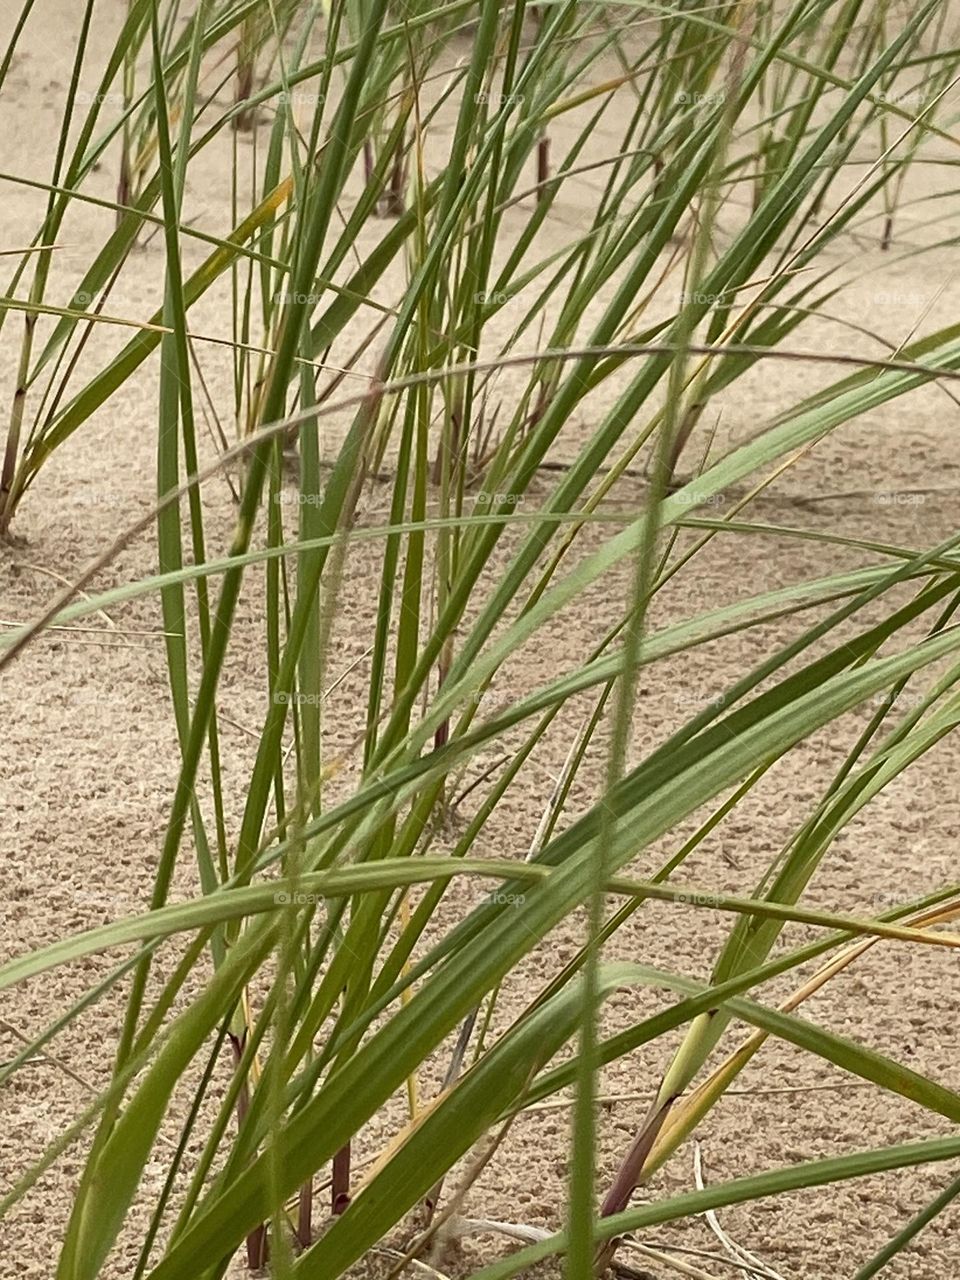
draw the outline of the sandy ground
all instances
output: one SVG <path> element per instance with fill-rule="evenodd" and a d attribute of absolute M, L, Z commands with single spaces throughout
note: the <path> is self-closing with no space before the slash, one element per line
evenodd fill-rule
<path fill-rule="evenodd" d="M 145 906 L 165 822 L 177 761 L 157 607 L 141 599 L 69 635 L 51 634 L 29 649 L 2 682 L 0 921 L 4 957 Z M 935 543 L 956 527 L 958 409 L 942 391 L 928 388 L 844 428 L 796 466 L 751 511 L 757 520 L 910 546 Z M 0 558 L 0 619 L 25 620 L 149 505 L 154 464 L 156 364 L 152 361 L 54 457 L 23 506 L 16 530 L 26 542 Z M 799 1161 L 946 1132 L 949 1126 L 790 1047 L 770 1043 L 697 1133 L 708 1183 Z M 814 905 L 869 913 L 954 880 L 960 813 L 958 741 L 946 739 L 849 826 L 830 852 L 808 895 Z M 720 1212 L 724 1230 L 788 1280 L 846 1278 L 958 1171 L 937 1165 Z M 880 946 L 807 1005 L 807 1015 L 959 1089 L 956 1028 L 960 1005 L 956 958 L 933 948 Z M 929 206 L 907 202 L 881 279 L 875 236 L 837 241 L 827 258 L 858 277 L 826 316 L 807 322 L 795 346 L 882 353 L 868 329 L 893 344 L 955 318 L 956 249 L 910 257 L 909 250 L 960 231 L 956 216 L 928 228 Z M 863 712 L 805 743 L 780 762 L 690 862 L 684 879 L 746 893 L 822 794 L 867 717 Z M 5 1190 L 67 1126 L 108 1074 L 123 1002 L 108 997 L 62 1032 L 51 1052 L 14 1076 L 0 1099 L 0 1184 Z M 865 562 L 864 554 L 773 535 L 762 543 L 717 537 L 657 600 L 656 626 L 751 593 Z M 75 10 L 72 0 L 42 0 L 1 105 L 5 170 L 45 179 L 67 78 Z M 470 1214 L 554 1228 L 563 1222 L 569 1111 L 565 1103 L 522 1117 L 469 1197 Z M 640 691 L 631 753 L 636 760 L 799 625 L 784 622 L 662 662 Z M 262 710 L 262 580 L 252 572 L 244 590 L 221 698 L 230 818 L 236 820 Z M 362 543 L 351 553 L 330 671 L 346 673 L 328 708 L 326 749 L 333 755 L 352 742 L 365 714 L 365 666 L 378 585 L 377 548 Z M 0 1252 L 0 1277 L 48 1280 L 83 1157 L 75 1143 L 9 1215 Z M 512 697 L 582 658 L 620 613 L 628 576 L 618 570 L 591 589 L 503 674 L 494 696 Z M 705 979 L 730 922 L 719 914 L 648 905 L 617 936 L 609 953 Z M 568 706 L 489 826 L 483 853 L 525 852 L 587 702 Z M 98 956 L 7 993 L 0 1005 L 0 1058 L 6 1058 L 110 970 L 111 959 Z M 605 1184 L 629 1141 L 676 1038 L 607 1069 L 598 1163 Z M 720 407 L 717 448 L 725 448 L 831 375 L 820 369 L 775 362 L 741 380 Z M 926 1230 L 888 1275 L 943 1280 L 960 1271 L 956 1217 L 948 1212 Z M 188 198 L 199 226 L 219 233 L 228 226 L 232 156 L 228 142 L 213 150 Z M 158 301 L 163 250 L 158 239 L 138 252 L 110 299 L 111 314 L 144 317 Z M 584 921 L 573 918 L 513 975 L 499 1005 L 502 1024 L 523 1004 L 524 992 L 581 945 Z M 77 210 L 63 233 L 54 301 L 66 301 L 110 215 L 88 206 Z M 39 193 L 5 182 L 0 207 L 0 250 L 28 244 L 42 207 Z M 599 185 L 586 178 L 564 193 L 538 247 L 563 244 Z M 234 510 L 226 485 L 215 481 L 204 494 L 210 553 L 224 550 Z M 154 545 L 146 536 L 119 554 L 98 586 L 136 580 L 154 570 Z M 228 424 L 232 399 L 230 361 L 223 348 L 203 346 L 204 376 Z M 596 799 L 604 776 L 606 736 L 599 735 L 576 782 L 570 816 Z M 693 1187 L 692 1152 L 687 1145 L 644 1192 L 652 1199 Z M 717 1252 L 717 1242 L 704 1222 L 652 1232 L 646 1240 Z M 229 304 L 214 292 L 191 313 L 195 332 L 229 336 Z M 478 1237 L 445 1263 L 461 1275 L 508 1247 L 499 1238 Z M 159 1145 L 144 1179 L 135 1222 L 142 1225 L 162 1185 L 165 1150 Z M 20 344 L 16 318 L 1 333 L 0 372 L 6 404 Z M 606 1012 L 607 1031 L 655 1004 L 656 996 L 618 995 Z M 567 424 L 553 460 L 572 457 L 593 426 L 586 410 Z M 361 1136 L 359 1158 L 376 1151 L 400 1115 L 398 1102 Z M 98 4 L 90 61 L 106 46 L 121 0 Z M 133 1229 L 102 1272 L 112 1280 L 128 1276 L 137 1258 Z M 689 834 L 686 828 L 649 851 L 633 870 L 651 870 Z M 389 501 L 389 484 L 373 483 L 363 499 L 364 518 L 374 520 Z M 87 369 L 118 346 L 115 332 L 98 330 L 86 355 Z M 916 172 L 907 196 L 936 195 L 948 179 Z M 613 505 L 632 512 L 643 499 L 640 480 L 619 486 Z M 481 891 L 461 887 L 448 895 L 449 921 L 462 914 Z M 116 183 L 116 154 L 103 158 L 99 194 L 110 199 Z M 186 857 L 174 884 L 177 895 L 196 890 Z M 736 1274 L 720 1261 L 687 1256 L 712 1276 Z M 526 502 L 542 501 L 555 478 L 544 472 Z M 509 538 L 491 562 L 490 583 L 508 560 Z M 598 546 L 603 528 L 582 535 L 578 555 Z M 162 951 L 157 971 L 168 976 L 177 958 Z M 398 275 L 384 282 L 385 299 L 403 287 Z M 362 318 L 344 341 L 349 348 L 364 332 Z M 790 988 L 772 983 L 770 1001 Z M 331 424 L 330 452 L 342 423 Z M 788 928 L 791 945 L 807 935 Z"/>

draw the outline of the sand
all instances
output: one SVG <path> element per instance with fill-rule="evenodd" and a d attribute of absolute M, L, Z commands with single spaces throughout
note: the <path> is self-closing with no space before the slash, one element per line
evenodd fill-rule
<path fill-rule="evenodd" d="M 145 598 L 33 644 L 2 679 L 0 926 L 3 958 L 146 906 L 178 761 L 157 605 Z M 955 528 L 958 409 L 941 390 L 927 388 L 843 428 L 791 470 L 750 512 L 756 520 L 909 546 L 933 544 Z M 156 362 L 151 362 L 57 453 L 24 503 L 15 528 L 23 544 L 0 552 L 0 619 L 23 622 L 150 506 L 155 449 Z M 788 1046 L 770 1042 L 696 1134 L 709 1183 L 799 1161 L 949 1132 L 949 1124 Z M 884 792 L 835 842 L 808 894 L 811 905 L 869 913 L 954 880 L 960 810 L 958 741 L 949 737 Z M 787 1280 L 846 1278 L 959 1170 L 937 1165 L 720 1211 L 722 1228 Z M 956 1028 L 960 1007 L 957 960 L 942 950 L 882 944 L 807 1004 L 806 1016 L 960 1089 Z M 960 230 L 955 216 L 931 232 L 923 204 L 904 208 L 893 254 L 882 259 L 873 236 L 840 238 L 827 259 L 865 274 L 832 304 L 832 315 L 805 323 L 794 345 L 880 355 L 883 345 L 850 323 L 869 328 L 892 344 L 953 319 L 955 249 L 908 257 L 907 250 Z M 684 879 L 747 894 L 783 842 L 813 808 L 867 718 L 853 714 L 789 753 L 691 859 Z M 7 1188 L 69 1124 L 107 1077 L 124 1004 L 114 993 L 84 1014 L 7 1084 L 0 1099 L 0 1186 Z M 742 596 L 869 561 L 865 552 L 774 536 L 749 544 L 717 537 L 657 600 L 657 626 Z M 560 1104 L 521 1117 L 468 1197 L 469 1215 L 555 1228 L 563 1223 L 570 1107 Z M 4 169 L 46 179 L 70 63 L 71 0 L 46 0 L 30 27 L 3 103 Z M 801 624 L 777 623 L 658 664 L 637 697 L 632 762 Z M 263 707 L 261 578 L 249 575 L 221 688 L 229 818 L 235 824 Z M 378 588 L 377 548 L 367 542 L 352 550 L 329 669 L 343 677 L 328 707 L 326 750 L 348 749 L 364 719 L 367 649 Z M 83 1142 L 72 1145 L 5 1221 L 0 1277 L 46 1280 L 52 1273 L 83 1157 Z M 494 696 L 508 699 L 579 660 L 619 615 L 628 580 L 621 568 L 594 586 L 501 675 Z M 648 905 L 616 937 L 608 953 L 705 979 L 730 922 L 720 913 Z M 567 706 L 490 823 L 481 853 L 523 855 L 588 702 Z M 678 1039 L 672 1037 L 605 1070 L 598 1166 L 606 1186 Z M 0 1009 L 0 1059 L 5 1059 L 110 970 L 114 957 L 97 956 L 5 993 Z M 739 381 L 720 406 L 717 449 L 725 448 L 838 372 L 775 361 Z M 955 1215 L 947 1211 L 884 1274 L 943 1280 L 960 1270 Z M 581 945 L 584 921 L 569 920 L 511 976 L 500 1000 L 498 1026 L 522 1008 L 528 991 Z M 159 298 L 163 249 L 156 238 L 132 257 L 109 304 L 112 315 L 146 317 Z M 79 207 L 63 231 L 53 302 L 68 299 L 110 214 Z M 188 191 L 189 211 L 207 231 L 228 226 L 231 151 L 227 137 Z M 168 1127 L 146 1171 L 130 1228 L 101 1274 L 108 1280 L 129 1276 L 176 1128 Z M 24 246 L 34 233 L 42 201 L 37 192 L 5 183 L 0 211 L 0 250 Z M 565 242 L 599 183 L 585 178 L 565 192 L 538 245 L 543 252 Z M 226 548 L 235 514 L 227 485 L 217 479 L 203 494 L 211 555 Z M 155 568 L 154 543 L 144 535 L 115 558 L 96 587 L 136 580 Z M 603 784 L 607 736 L 592 746 L 567 809 L 571 818 L 595 800 Z M 206 382 L 228 425 L 233 403 L 226 350 L 201 343 Z M 511 1246 L 487 1233 L 446 1254 L 442 1266 L 460 1277 Z M 693 1155 L 688 1143 L 642 1193 L 652 1199 L 693 1188 Z M 717 1240 L 705 1222 L 649 1232 L 645 1243 L 717 1251 Z M 222 291 L 204 298 L 191 313 L 195 332 L 229 336 L 229 306 Z M 19 344 L 19 320 L 13 317 L 0 341 L 0 391 L 8 404 Z M 358 1159 L 376 1152 L 403 1114 L 399 1099 L 359 1137 Z M 606 1031 L 656 1004 L 656 996 L 623 992 L 606 1009 Z M 593 426 L 586 409 L 566 426 L 551 460 L 572 458 Z M 122 5 L 102 2 L 91 35 L 91 64 L 104 51 Z M 115 330 L 100 329 L 81 365 L 90 370 L 119 344 Z M 374 521 L 390 499 L 389 483 L 373 482 L 362 501 L 363 519 Z M 460 886 L 448 894 L 444 922 L 462 917 L 481 890 Z M 627 478 L 611 504 L 634 512 L 644 498 L 642 480 Z M 946 189 L 948 179 L 926 170 L 913 174 L 912 198 Z M 118 156 L 111 149 L 91 190 L 111 199 Z M 692 826 L 651 848 L 632 870 L 650 871 Z M 197 891 L 187 855 L 173 885 L 178 897 Z M 608 535 L 605 527 L 584 533 L 573 554 L 584 555 Z M 543 501 L 557 476 L 543 472 L 525 501 Z M 711 1275 L 738 1274 L 719 1260 L 686 1256 Z M 509 538 L 490 565 L 489 584 L 508 561 Z M 505 374 L 498 384 L 506 401 L 522 377 Z M 178 952 L 162 951 L 157 971 L 169 975 Z M 659 1277 L 672 1273 L 635 1255 L 628 1259 Z M 326 447 L 332 456 L 343 421 L 331 423 Z M 878 282 L 869 269 L 902 253 Z M 382 284 L 385 299 L 403 288 L 396 274 Z M 345 350 L 365 332 L 362 317 L 345 338 Z M 443 1066 L 438 1060 L 424 1075 L 428 1094 Z M 370 1259 L 356 1274 L 376 1276 L 382 1260 Z M 183 1117 L 191 1099 L 183 1090 L 172 1118 Z M 783 997 L 791 985 L 773 983 L 764 998 Z M 191 241 L 184 252 L 192 265 L 204 251 Z M 666 295 L 653 304 L 654 315 L 670 312 Z M 790 927 L 789 943 L 813 935 Z"/>

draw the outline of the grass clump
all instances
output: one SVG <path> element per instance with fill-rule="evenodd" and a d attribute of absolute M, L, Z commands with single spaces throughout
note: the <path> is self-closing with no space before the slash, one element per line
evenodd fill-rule
<path fill-rule="evenodd" d="M 755 520 L 750 503 L 843 425 L 930 384 L 952 393 L 960 368 L 960 328 L 922 329 L 876 355 L 804 348 L 803 324 L 840 306 L 868 242 L 895 265 L 948 240 L 947 213 L 912 207 L 910 176 L 950 147 L 957 54 L 940 4 L 908 11 L 847 0 L 719 5 L 427 3 L 130 0 L 100 62 L 89 51 L 98 4 L 84 5 L 63 123 L 33 242 L 14 257 L 0 324 L 17 373 L 3 452 L 0 532 L 11 536 L 55 453 L 73 446 L 150 371 L 155 375 L 156 504 L 33 622 L 3 633 L 0 666 L 11 664 L 45 631 L 144 596 L 160 606 L 178 767 L 145 909 L 21 954 L 0 968 L 0 988 L 107 951 L 116 968 L 2 1068 L 6 1079 L 99 999 L 122 1007 L 110 1078 L 69 1132 L 85 1144 L 71 1215 L 58 1249 L 58 1280 L 94 1280 L 135 1236 L 137 1278 L 221 1277 L 233 1258 L 300 1280 L 346 1276 L 356 1264 L 444 1269 L 442 1241 L 471 1232 L 468 1197 L 522 1113 L 572 1095 L 569 1185 L 554 1189 L 564 1228 L 543 1238 L 513 1223 L 521 1248 L 475 1273 L 498 1280 L 558 1254 L 571 1278 L 620 1265 L 625 1235 L 727 1205 L 960 1156 L 956 1135 L 832 1155 L 641 1203 L 637 1198 L 772 1039 L 955 1122 L 960 1096 L 942 1083 L 797 1011 L 875 946 L 957 948 L 958 885 L 867 913 L 810 906 L 806 889 L 858 814 L 954 729 L 957 718 L 959 535 L 912 548 L 860 540 L 861 564 L 720 602 L 667 622 L 660 603 L 720 540 L 741 539 L 747 561 L 770 537 L 850 548 L 851 538 Z M 865 706 L 870 720 L 747 892 L 690 885 L 714 832 L 747 810 L 766 774 L 802 743 Z M 734 634 L 763 645 L 733 680 L 643 748 L 636 737 L 639 702 L 671 660 Z M 643 954 L 613 960 L 619 942 L 654 906 L 727 921 L 706 977 L 668 969 Z M 224 752 L 223 678 L 241 634 L 240 602 L 254 579 L 262 709 L 247 767 Z M 650 1107 L 612 1163 L 597 1164 L 599 1072 L 646 1049 L 667 1068 L 642 1082 Z M 805 393 L 722 449 L 718 421 L 742 386 L 772 367 L 809 371 Z M 503 814 L 560 732 L 565 763 L 539 801 L 532 841 L 505 848 Z M 565 667 L 535 660 L 547 637 L 601 588 L 620 603 Z M 361 555 L 375 585 L 352 667 L 332 663 Z M 156 537 L 156 573 L 105 590 L 97 576 L 146 529 Z M 230 225 L 213 226 L 194 205 L 206 173 L 228 156 Z M 104 236 L 84 243 L 78 282 L 60 278 L 60 247 L 74 219 L 97 216 Z M 151 252 L 162 267 L 136 316 L 113 303 Z M 230 538 L 213 538 L 204 496 L 226 478 L 234 505 Z M 330 692 L 359 671 L 354 724 L 331 721 Z M 951 1200 L 950 1192 L 884 1246 L 883 1264 Z M 62 1151 L 60 1142 L 8 1192 L 8 1210 Z M 34 17 L 26 3 L 0 67 L 7 76 Z M 610 1034 L 604 1010 L 631 992 L 630 1024 Z M 144 1171 L 162 1161 L 163 1193 L 143 1209 Z M 116 200 L 97 193 L 104 159 L 119 164 Z M 578 945 L 557 964 L 548 940 L 575 927 Z M 382 1123 L 391 1130 L 366 1162 L 356 1154 Z M 532 655 L 535 678 L 523 687 L 511 673 Z M 918 235 L 898 247 L 904 215 Z"/>

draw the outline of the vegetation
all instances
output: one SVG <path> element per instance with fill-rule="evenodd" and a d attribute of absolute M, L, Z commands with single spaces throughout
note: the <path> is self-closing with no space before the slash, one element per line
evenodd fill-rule
<path fill-rule="evenodd" d="M 802 1002 L 875 945 L 959 947 L 960 884 L 866 919 L 804 906 L 804 892 L 847 823 L 958 723 L 960 536 L 926 547 L 861 546 L 866 563 L 658 626 L 650 602 L 713 539 L 770 537 L 745 511 L 751 497 L 833 430 L 928 383 L 960 378 L 960 324 L 919 336 L 882 359 L 802 348 L 802 323 L 843 289 L 841 249 L 855 232 L 895 256 L 906 172 L 954 142 L 946 96 L 960 65 L 942 6 L 811 0 L 730 4 L 311 0 L 129 0 L 109 60 L 92 75 L 84 40 L 96 3 L 88 0 L 43 219 L 3 292 L 2 337 L 19 371 L 3 452 L 0 531 L 16 538 L 18 509 L 55 451 L 125 392 L 148 359 L 158 366 L 156 508 L 29 625 L 3 633 L 0 667 L 43 632 L 143 595 L 159 601 L 181 761 L 145 910 L 24 954 L 0 968 L 1 989 L 100 951 L 116 954 L 113 973 L 1 1068 L 7 1079 L 97 999 L 124 999 L 111 1083 L 2 1201 L 8 1209 L 74 1141 L 84 1164 L 60 1254 L 58 1280 L 94 1280 L 129 1223 L 147 1161 L 161 1159 L 169 1176 L 142 1240 L 137 1280 L 220 1277 L 237 1253 L 276 1276 L 338 1278 L 385 1241 L 403 1240 L 396 1267 L 425 1258 L 517 1112 L 573 1089 L 566 1229 L 511 1253 L 477 1274 L 500 1280 L 556 1253 L 574 1278 L 614 1262 L 623 1233 L 758 1197 L 960 1155 L 958 1135 L 835 1155 L 636 1206 L 631 1196 L 683 1143 L 772 1035 L 955 1122 L 960 1096 L 944 1085 L 800 1015 Z M 688 885 L 683 866 L 779 758 L 854 707 L 875 704 L 869 726 L 749 897 Z M 636 696 L 662 659 L 787 618 L 793 635 L 640 759 L 630 743 Z M 246 574 L 264 568 L 262 673 L 268 701 L 237 813 L 217 696 Z M 363 648 L 367 699 L 351 754 L 332 751 L 324 703 L 348 557 L 361 542 L 376 548 L 379 604 Z M 618 928 L 651 901 L 730 915 L 710 983 L 605 955 Z M 595 1168 L 598 1068 L 660 1040 L 676 1051 L 614 1179 Z M 492 700 L 510 664 L 592 586 L 627 579 L 619 622 L 567 671 L 543 671 L 538 689 Z M 800 361 L 833 379 L 721 457 L 712 445 L 713 406 L 760 361 Z M 489 827 L 566 706 L 591 700 L 530 849 L 490 856 Z M 519 1018 L 499 1020 L 497 993 L 565 919 L 586 914 L 582 950 L 533 988 Z M 113 223 L 64 306 L 56 250 L 66 219 L 85 201 L 107 207 Z M 222 147 L 233 148 L 235 225 L 215 234 L 184 212 L 191 182 Z M 229 312 L 233 405 L 207 404 L 203 359 L 224 340 L 194 330 L 190 312 L 208 292 Z M 163 242 L 162 299 L 153 314 L 117 315 L 110 301 L 149 239 Z M 134 536 L 156 527 L 157 574 L 104 591 L 96 577 Z M 371 1169 L 350 1162 L 357 1134 L 404 1092 L 410 1119 Z M 226 473 L 237 487 L 236 529 L 228 549 L 211 548 L 201 492 Z M 606 999 L 630 986 L 663 992 L 662 1008 L 611 1036 L 601 1017 Z M 595 199 L 559 246 L 542 247 L 572 185 L 589 175 Z M 575 818 L 565 810 L 588 752 L 604 742 L 606 781 Z M 575 414 L 596 425 L 559 471 L 543 470 Z M 123 154 L 117 202 L 88 193 L 105 154 Z M 616 506 L 617 482 L 643 464 L 649 478 L 641 511 Z M 371 475 L 389 476 L 392 502 L 382 520 L 360 514 Z M 960 1189 L 955 1184 L 860 1275 L 870 1276 Z M 0 67 L 2 86 L 36 6 L 27 0 Z M 195 896 L 171 902 L 174 871 L 194 863 Z M 630 871 L 640 853 L 674 843 L 653 875 Z M 796 995 L 775 1008 L 764 985 L 792 974 Z M 814 942 L 777 946 L 789 921 L 811 925 Z M 551 135 L 568 119 L 580 121 L 565 152 Z M 172 1116 L 181 1128 L 174 1150 L 156 1144 Z M 486 886 L 470 905 L 454 891 L 466 879 Z M 545 501 L 524 501 L 543 475 L 552 484 Z M 494 551 L 511 548 L 507 570 L 490 575 Z M 352 788 L 330 799 L 330 781 L 348 771 Z M 403 279 L 395 304 L 381 286 Z"/>

